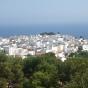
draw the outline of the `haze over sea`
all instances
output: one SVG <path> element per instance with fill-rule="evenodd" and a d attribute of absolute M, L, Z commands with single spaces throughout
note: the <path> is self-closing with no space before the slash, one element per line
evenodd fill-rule
<path fill-rule="evenodd" d="M 60 32 L 62 34 L 69 34 L 77 37 L 81 36 L 85 36 L 83 37 L 88 38 L 88 19 L 88 0 L 0 0 L 0 36 L 6 36 L 4 37 L 15 35 L 19 35 L 26 34 L 28 35 L 33 34 L 37 34 L 43 32 Z"/>
<path fill-rule="evenodd" d="M 5 37 L 16 35 L 24 35 L 37 34 L 43 32 L 53 32 L 57 33 L 58 32 L 62 34 L 67 34 L 72 35 L 76 37 L 82 36 L 86 38 L 88 38 L 88 25 L 83 25 L 79 24 L 81 25 L 36 25 L 22 26 L 0 26 L 0 36 Z"/>

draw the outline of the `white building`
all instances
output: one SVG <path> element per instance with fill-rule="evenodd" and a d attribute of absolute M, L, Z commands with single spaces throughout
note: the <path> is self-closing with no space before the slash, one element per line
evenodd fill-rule
<path fill-rule="evenodd" d="M 88 51 L 88 45 L 83 45 L 82 47 L 83 51 Z"/>
<path fill-rule="evenodd" d="M 33 50 L 31 50 L 27 53 L 30 55 L 35 55 L 35 51 Z"/>

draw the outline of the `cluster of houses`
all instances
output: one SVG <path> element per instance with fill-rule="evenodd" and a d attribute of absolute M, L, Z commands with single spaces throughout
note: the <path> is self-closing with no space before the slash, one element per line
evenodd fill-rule
<path fill-rule="evenodd" d="M 18 56 L 19 56 L 23 58 L 26 58 L 26 56 L 31 55 L 35 56 L 51 52 L 54 53 L 56 57 L 61 59 L 62 61 L 66 60 L 66 56 L 70 54 L 71 53 L 77 52 L 79 48 L 79 46 L 81 46 L 83 50 L 88 51 L 88 40 L 86 39 L 81 39 L 83 38 L 78 39 L 72 36 L 68 35 L 55 34 L 53 35 L 43 35 L 37 34 L 39 35 L 31 35 L 29 36 L 25 35 L 17 36 L 13 36 L 6 38 L 4 38 L 0 37 L 0 50 L 6 51 L 4 52 L 8 55 L 15 56 L 13 57 Z"/>

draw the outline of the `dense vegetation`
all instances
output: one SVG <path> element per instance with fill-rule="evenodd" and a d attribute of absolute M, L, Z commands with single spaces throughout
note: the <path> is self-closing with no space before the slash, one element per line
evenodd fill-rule
<path fill-rule="evenodd" d="M 42 32 L 44 33 L 40 33 L 40 35 L 55 35 L 57 33 L 51 32 Z M 58 33 L 59 33 L 59 32 L 58 31 Z"/>
<path fill-rule="evenodd" d="M 28 56 L 26 59 L 22 60 L 21 58 L 17 57 L 6 56 L 4 53 L 0 53 L 0 88 L 88 88 L 88 52 L 80 52 L 73 54 L 69 55 L 69 58 L 64 62 L 62 62 L 58 59 L 57 59 L 53 53 L 50 53 L 36 57 Z"/>

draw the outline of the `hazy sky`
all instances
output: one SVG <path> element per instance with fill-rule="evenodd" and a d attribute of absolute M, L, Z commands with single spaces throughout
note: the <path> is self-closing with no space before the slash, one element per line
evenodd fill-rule
<path fill-rule="evenodd" d="M 87 23 L 88 21 L 88 0 L 0 0 L 0 25 L 21 25 L 38 24 L 51 24 L 68 23 L 85 23 L 83 22 Z"/>

